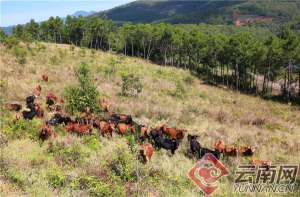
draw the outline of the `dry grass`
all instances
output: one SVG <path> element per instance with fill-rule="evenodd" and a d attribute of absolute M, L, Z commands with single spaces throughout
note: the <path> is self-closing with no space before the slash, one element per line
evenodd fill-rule
<path fill-rule="evenodd" d="M 203 146 L 211 147 L 215 140 L 222 139 L 230 144 L 245 145 L 254 145 L 258 147 L 255 157 L 275 162 L 300 163 L 300 148 L 299 144 L 300 130 L 300 113 L 299 108 L 270 101 L 266 101 L 256 97 L 244 95 L 239 93 L 206 85 L 185 70 L 159 66 L 137 58 L 131 58 L 103 52 L 93 52 L 87 49 L 73 48 L 67 45 L 61 45 L 40 43 L 31 45 L 24 66 L 19 64 L 11 51 L 0 45 L 0 74 L 2 86 L 0 90 L 6 93 L 1 96 L 7 102 L 16 101 L 24 103 L 24 98 L 31 93 L 36 84 L 42 84 L 42 99 L 50 91 L 62 96 L 64 87 L 75 82 L 73 70 L 80 62 L 85 62 L 91 65 L 94 74 L 95 82 L 102 96 L 108 98 L 112 105 L 114 111 L 130 114 L 139 122 L 153 127 L 158 124 L 163 123 L 173 126 L 185 128 L 191 133 L 200 135 L 199 140 Z M 1 184 L 0 191 L 8 197 L 21 190 L 27 194 L 40 195 L 57 194 L 69 196 L 84 195 L 86 191 L 74 190 L 69 187 L 59 190 L 51 188 L 43 178 L 38 182 L 37 176 L 28 181 L 29 173 L 39 173 L 48 174 L 41 167 L 50 166 L 64 170 L 66 177 L 78 176 L 80 171 L 85 171 L 89 174 L 97 174 L 94 166 L 102 166 L 118 146 L 126 146 L 125 140 L 115 136 L 112 140 L 100 138 L 100 149 L 93 151 L 87 149 L 88 155 L 80 166 L 70 168 L 52 163 L 56 160 L 46 151 L 48 144 L 44 144 L 40 147 L 33 141 L 24 141 L 17 139 L 9 142 L 1 152 L 9 155 L 2 158 L 13 172 L 22 172 L 26 178 L 23 186 L 18 186 L 6 179 L 5 184 Z M 144 167 L 147 173 L 154 174 L 156 178 L 138 182 L 140 186 L 139 195 L 156 194 L 160 196 L 196 196 L 200 193 L 189 181 L 186 177 L 186 173 L 195 161 L 188 159 L 185 155 L 187 144 L 185 139 L 176 155 L 172 157 L 164 150 L 156 152 L 151 162 Z M 140 76 L 143 86 L 143 91 L 137 98 L 119 96 L 121 89 L 121 75 L 131 73 Z M 216 196 L 235 196 L 230 189 L 232 183 L 224 177 L 220 189 Z M 243 157 L 224 162 L 231 170 L 239 163 L 247 162 Z M 49 82 L 41 82 L 41 75 L 46 73 L 49 77 Z M 111 71 L 110 63 L 113 58 L 117 63 L 115 69 Z M 75 137 L 75 141 L 81 144 L 81 139 Z M 182 84 L 184 91 L 178 88 L 178 84 Z M 31 180 L 38 185 L 30 186 Z M 32 163 L 32 157 L 39 160 Z M 60 136 L 63 141 L 67 136 Z M 17 147 L 24 147 L 22 151 Z M 31 149 L 36 152 L 31 153 Z M 19 157 L 22 152 L 23 157 Z"/>

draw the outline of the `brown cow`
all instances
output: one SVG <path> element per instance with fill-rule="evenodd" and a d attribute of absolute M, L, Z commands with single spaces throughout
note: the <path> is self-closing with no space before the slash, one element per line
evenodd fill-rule
<path fill-rule="evenodd" d="M 256 149 L 255 147 L 251 146 L 247 146 L 245 147 L 239 147 L 239 153 L 244 156 L 252 156 L 254 153 Z"/>
<path fill-rule="evenodd" d="M 22 105 L 17 103 L 7 103 L 9 104 L 5 104 L 5 108 L 11 111 L 17 111 L 17 112 L 21 110 L 22 109 Z"/>
<path fill-rule="evenodd" d="M 145 163 L 149 162 L 151 158 L 154 153 L 154 149 L 152 145 L 148 143 L 144 144 L 141 146 L 140 153 L 143 158 Z"/>
<path fill-rule="evenodd" d="M 42 76 L 42 81 L 48 82 L 48 75 L 44 74 Z"/>
<path fill-rule="evenodd" d="M 222 140 L 217 140 L 214 145 L 215 150 L 217 150 L 222 153 L 226 152 L 225 151 L 226 146 L 224 141 Z"/>
<path fill-rule="evenodd" d="M 112 134 L 115 129 L 115 125 L 114 124 L 109 122 L 105 120 L 96 120 L 95 123 L 96 128 L 98 128 L 102 136 L 108 135 L 112 136 Z"/>
<path fill-rule="evenodd" d="M 268 170 L 272 164 L 271 161 L 264 160 L 260 160 L 258 159 L 252 158 L 251 163 L 250 161 L 251 165 L 256 166 L 263 166 L 267 168 Z"/>
<path fill-rule="evenodd" d="M 56 96 L 52 93 L 51 92 L 47 94 L 46 99 L 46 103 L 48 106 L 49 107 L 55 104 L 58 100 L 57 96 Z"/>
<path fill-rule="evenodd" d="M 39 138 L 43 140 L 43 141 L 48 139 L 50 137 L 56 137 L 57 135 L 54 131 L 49 125 L 45 124 L 44 124 L 40 130 L 39 137 Z"/>
<path fill-rule="evenodd" d="M 130 124 L 120 123 L 117 124 L 117 129 L 119 133 L 119 134 L 123 136 L 126 132 L 126 131 L 130 131 L 131 134 L 134 134 L 135 133 L 135 129 L 134 125 Z"/>
<path fill-rule="evenodd" d="M 238 156 L 236 155 L 240 154 L 244 156 L 252 156 L 254 154 L 255 150 L 255 148 L 250 146 L 243 147 L 227 146 L 223 140 L 218 140 L 214 145 L 215 150 L 217 150 L 222 153 L 229 156 Z"/>
<path fill-rule="evenodd" d="M 40 96 L 41 92 L 42 89 L 40 85 L 37 85 L 33 91 L 35 96 L 37 97 Z"/>
<path fill-rule="evenodd" d="M 173 140 L 179 140 L 183 139 L 185 134 L 187 131 L 185 129 L 169 128 L 164 125 L 162 128 L 163 133 L 170 137 Z"/>
<path fill-rule="evenodd" d="M 91 133 L 92 127 L 91 125 L 87 124 L 72 123 L 68 123 L 65 127 L 67 131 L 68 132 L 72 132 L 76 133 L 80 135 L 87 134 Z"/>
<path fill-rule="evenodd" d="M 140 134 L 140 138 L 141 140 L 145 140 L 145 137 L 146 139 L 149 135 L 149 131 L 148 127 L 147 127 L 143 125 L 141 125 L 141 127 L 140 132 L 141 130 Z"/>
<path fill-rule="evenodd" d="M 38 118 L 43 118 L 44 116 L 44 111 L 38 103 L 36 103 L 34 104 L 35 108 L 36 114 Z"/>

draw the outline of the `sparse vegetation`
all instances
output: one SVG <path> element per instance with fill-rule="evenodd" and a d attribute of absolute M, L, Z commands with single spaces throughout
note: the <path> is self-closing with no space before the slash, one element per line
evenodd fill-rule
<path fill-rule="evenodd" d="M 126 75 L 123 75 L 122 78 L 122 84 L 121 95 L 124 96 L 136 96 L 140 93 L 141 93 L 143 86 L 141 82 L 139 77 L 134 75 L 135 74 L 130 74 Z"/>
<path fill-rule="evenodd" d="M 255 157 L 275 162 L 300 163 L 299 145 L 300 116 L 299 107 L 266 100 L 225 89 L 207 85 L 186 70 L 169 67 L 164 67 L 133 57 L 126 57 L 120 62 L 115 63 L 115 71 L 108 77 L 101 77 L 94 81 L 92 75 L 103 74 L 103 69 L 109 67 L 111 58 L 119 60 L 118 55 L 96 51 L 93 57 L 86 55 L 81 58 L 74 58 L 73 54 L 78 55 L 80 49 L 75 46 L 72 52 L 69 45 L 61 45 L 45 43 L 33 43 L 29 46 L 36 52 L 34 57 L 28 55 L 26 66 L 22 67 L 22 74 L 11 71 L 21 66 L 16 62 L 11 60 L 16 57 L 7 46 L 0 45 L 0 52 L 2 56 L 0 60 L 0 70 L 1 81 L 0 86 L 6 88 L 5 93 L 1 95 L 6 103 L 15 101 L 25 105 L 25 97 L 31 94 L 33 89 L 38 82 L 42 85 L 42 95 L 52 92 L 60 96 L 66 93 L 64 87 L 76 87 L 77 90 L 92 86 L 93 91 L 98 90 L 108 98 L 114 110 L 120 112 L 133 115 L 135 121 L 152 127 L 163 123 L 180 128 L 186 128 L 190 133 L 199 135 L 201 146 L 211 148 L 216 139 L 222 138 L 229 144 L 246 145 L 254 145 L 258 148 Z M 13 122 L 15 114 L 4 109 L 1 103 L 0 128 L 0 195 L 9 196 L 54 196 L 148 196 L 152 195 L 161 196 L 203 196 L 198 188 L 187 178 L 186 174 L 196 161 L 186 157 L 187 142 L 185 138 L 174 156 L 164 150 L 156 150 L 150 162 L 146 165 L 136 159 L 136 151 L 140 147 L 132 145 L 131 139 L 115 135 L 111 138 L 103 137 L 94 130 L 92 135 L 78 136 L 67 133 L 61 125 L 53 127 L 59 137 L 42 142 L 37 139 L 38 132 L 44 121 L 36 118 L 31 121 L 19 120 Z M 137 97 L 128 97 L 118 96 L 122 85 L 122 77 L 124 73 L 134 73 L 144 85 Z M 232 192 L 232 176 L 221 179 L 220 188 L 216 191 L 216 196 L 241 196 Z M 221 159 L 225 166 L 229 168 L 231 173 L 239 163 L 249 163 L 248 158 L 239 157 Z M 59 57 L 58 48 L 65 52 L 63 62 L 52 65 L 49 59 L 53 56 Z M 95 104 L 94 92 L 91 97 L 92 102 L 85 102 L 80 108 L 74 103 L 72 110 L 76 111 Z M 49 77 L 49 83 L 40 83 L 41 75 L 46 73 Z M 177 93 L 173 96 L 168 93 L 175 91 L 178 80 L 180 84 Z M 263 194 L 267 196 L 282 196 L 279 194 Z M 45 46 L 44 50 L 38 50 L 39 45 Z M 44 104 L 44 99 L 37 99 L 39 103 Z M 76 98 L 78 94 L 73 93 L 70 98 Z M 84 80 L 88 84 L 81 84 L 79 80 Z M 66 99 L 66 105 L 73 103 Z M 81 65 L 82 61 L 90 63 Z M 86 49 L 87 55 L 91 51 Z M 77 71 L 76 77 L 72 74 Z"/>

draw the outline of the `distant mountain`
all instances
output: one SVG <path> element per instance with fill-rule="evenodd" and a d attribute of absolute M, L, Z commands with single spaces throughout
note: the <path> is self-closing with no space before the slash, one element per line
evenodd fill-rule
<path fill-rule="evenodd" d="M 77 11 L 73 14 L 71 15 L 76 17 L 83 16 L 83 17 L 87 16 L 97 13 L 94 11 L 90 11 L 90 12 L 79 10 L 81 11 Z"/>
<path fill-rule="evenodd" d="M 267 17 L 272 20 L 265 20 L 268 21 L 272 21 L 276 23 L 281 23 L 295 21 L 300 21 L 300 1 L 282 0 L 266 0 L 262 1 L 256 0 L 234 0 L 236 1 L 228 0 L 219 1 L 213 0 L 156 0 L 149 1 L 143 0 L 144 1 L 139 0 L 105 11 L 99 12 L 93 15 L 107 18 L 121 23 L 129 21 L 132 22 L 149 22 L 154 23 L 158 22 L 179 23 L 198 23 L 221 24 L 234 24 L 238 19 L 257 22 L 262 21 L 256 19 Z M 255 21 L 251 19 L 255 17 Z"/>
<path fill-rule="evenodd" d="M 87 11 L 79 10 L 81 11 L 77 11 L 70 16 L 74 16 L 77 17 L 81 16 L 85 17 L 96 13 L 95 11 Z M 7 35 L 13 34 L 12 33 L 12 29 L 17 25 L 11 25 L 13 26 L 1 27 L 0 28 L 2 28 Z M 60 17 L 64 20 L 65 20 L 66 17 Z"/>

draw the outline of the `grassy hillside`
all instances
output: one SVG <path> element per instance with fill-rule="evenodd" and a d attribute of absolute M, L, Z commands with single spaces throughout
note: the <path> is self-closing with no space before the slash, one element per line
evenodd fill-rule
<path fill-rule="evenodd" d="M 200 143 L 205 147 L 211 148 L 216 139 L 221 139 L 230 144 L 257 146 L 256 158 L 272 161 L 274 163 L 300 163 L 300 147 L 299 142 L 300 132 L 300 108 L 264 100 L 259 98 L 245 95 L 225 89 L 208 86 L 185 70 L 160 66 L 138 59 L 71 46 L 41 43 L 21 44 L 10 49 L 0 45 L 0 70 L 1 104 L 8 102 L 16 101 L 24 103 L 25 97 L 31 94 L 33 88 L 39 83 L 42 88 L 42 95 L 39 101 L 45 108 L 45 95 L 50 91 L 62 97 L 65 86 L 76 83 L 74 75 L 74 67 L 84 61 L 92 67 L 96 85 L 101 94 L 111 102 L 113 111 L 131 114 L 137 122 L 152 126 L 162 123 L 187 129 L 189 133 L 198 134 Z M 187 147 L 186 137 L 174 157 L 164 150 L 156 151 L 151 161 L 145 165 L 136 159 L 136 155 L 130 151 L 126 138 L 114 135 L 112 139 L 100 137 L 96 130 L 92 136 L 79 136 L 67 134 L 61 126 L 54 128 L 59 136 L 55 139 L 42 142 L 37 139 L 37 133 L 44 120 L 37 119 L 27 121 L 21 120 L 13 122 L 13 113 L 1 108 L 0 153 L 0 196 L 109 196 L 202 196 L 199 191 L 185 175 L 196 161 L 186 157 Z M 228 177 L 221 179 L 220 189 L 216 192 L 216 196 L 239 196 L 232 192 L 232 183 L 233 173 L 238 163 L 248 163 L 249 158 L 242 158 L 223 158 L 222 161 L 231 173 Z M 140 76 L 143 86 L 143 91 L 136 97 L 128 97 L 120 96 L 122 82 L 120 77 L 130 73 Z M 49 82 L 40 82 L 41 75 L 47 73 L 49 77 Z M 261 196 L 277 196 L 264 194 Z"/>
<path fill-rule="evenodd" d="M 257 16 L 268 16 L 272 17 L 275 24 L 290 23 L 296 23 L 299 21 L 300 13 L 300 4 L 296 1 L 286 1 L 282 0 L 278 1 L 274 0 L 260 1 L 251 0 L 231 1 L 216 1 L 210 0 L 188 1 L 166 0 L 158 1 L 137 1 L 102 12 L 97 13 L 98 16 L 104 16 L 115 21 L 122 22 L 128 21 L 135 22 L 163 22 L 161 21 L 172 23 L 199 23 L 222 24 L 233 24 L 236 19 L 247 18 Z"/>

